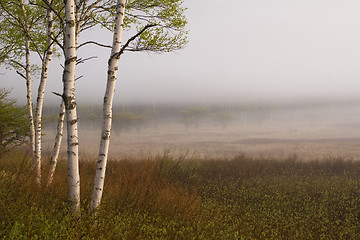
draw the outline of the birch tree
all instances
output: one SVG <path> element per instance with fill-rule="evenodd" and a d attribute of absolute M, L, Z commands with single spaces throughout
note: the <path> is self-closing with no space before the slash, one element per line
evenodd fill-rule
<path fill-rule="evenodd" d="M 23 28 L 25 36 L 25 69 L 26 75 L 25 75 L 27 90 L 27 103 L 29 120 L 30 128 L 30 140 L 33 151 L 34 151 L 35 147 L 34 145 L 35 141 L 35 131 L 34 124 L 32 106 L 33 108 L 32 97 L 31 77 L 30 66 L 30 29 L 29 22 L 26 10 L 25 9 L 23 0 L 20 0 L 19 2 L 21 9 L 21 10 L 23 17 Z"/>
<path fill-rule="evenodd" d="M 97 12 L 97 6 L 102 0 L 93 1 L 90 5 L 88 0 L 81 0 L 76 2 L 73 0 L 63 2 L 65 3 L 65 19 L 62 19 L 61 12 L 54 11 L 64 26 L 63 43 L 64 44 L 56 43 L 63 49 L 65 61 L 63 75 L 63 94 L 61 95 L 63 102 L 62 108 L 65 112 L 67 128 L 67 148 L 68 170 L 68 200 L 71 205 L 74 212 L 79 212 L 80 208 L 80 178 L 79 174 L 78 141 L 78 123 L 75 93 L 75 72 L 77 63 L 83 63 L 86 59 L 77 59 L 77 50 L 89 43 L 78 44 L 78 39 L 81 32 L 93 27 L 100 23 L 96 20 Z M 51 184 L 55 170 L 62 136 L 62 124 L 64 121 L 64 115 L 60 113 L 60 116 L 58 124 L 58 131 L 54 148 L 54 153 L 51 160 L 51 166 L 48 184 Z"/>
<path fill-rule="evenodd" d="M 35 133 L 34 156 L 34 165 L 36 173 L 36 178 L 38 184 L 41 180 L 41 171 L 42 137 L 42 113 L 44 98 L 45 88 L 48 77 L 49 68 L 53 53 L 54 37 L 54 27 L 53 12 L 49 6 L 52 4 L 52 0 L 46 2 L 46 14 L 47 32 L 47 36 L 46 49 L 43 57 L 40 81 L 38 89 L 38 93 L 37 98 L 35 114 Z"/>
<path fill-rule="evenodd" d="M 32 71 L 32 67 L 30 59 L 31 45 L 32 38 L 31 33 L 32 29 L 36 24 L 37 19 L 36 18 L 25 5 L 24 1 L 20 0 L 13 2 L 7 2 L 2 0 L 0 1 L 1 11 L 1 26 L 0 30 L 1 32 L 0 40 L 1 48 L 1 61 L 0 63 L 5 64 L 9 67 L 15 69 L 18 74 L 26 80 L 27 96 L 27 104 L 30 133 L 30 143 L 33 151 L 34 149 L 34 141 L 35 133 L 33 112 L 32 87 L 32 81 L 31 77 Z"/>
<path fill-rule="evenodd" d="M 79 212 L 80 208 L 80 182 L 78 158 L 78 121 L 76 108 L 75 89 L 75 75 L 77 55 L 75 20 L 75 5 L 74 0 L 67 0 L 65 3 L 65 12 L 64 51 L 65 59 L 63 79 L 63 99 L 65 106 L 65 111 L 67 127 L 67 141 L 68 173 L 68 200 L 71 205 L 74 212 Z"/>
<path fill-rule="evenodd" d="M 55 142 L 52 155 L 51 157 L 50 164 L 49 175 L 47 184 L 48 186 L 52 184 L 54 174 L 56 169 L 58 157 L 59 156 L 61 141 L 62 143 L 63 131 L 63 126 L 65 115 L 65 105 L 64 101 L 61 101 L 60 110 L 57 126 L 57 129 L 55 138 Z"/>
<path fill-rule="evenodd" d="M 112 104 L 115 87 L 116 77 L 120 55 L 122 36 L 124 24 L 124 20 L 126 0 L 117 0 L 115 23 L 112 48 L 108 64 L 107 85 L 104 99 L 103 108 L 103 121 L 99 154 L 95 179 L 94 187 L 91 201 L 90 206 L 90 210 L 98 207 L 100 203 L 102 195 L 105 176 L 105 171 L 107 162 L 107 158 L 110 140 L 110 136 L 112 115 Z"/>
<path fill-rule="evenodd" d="M 7 65 L 14 69 L 26 80 L 27 90 L 27 103 L 31 134 L 31 143 L 34 154 L 34 166 L 37 184 L 41 181 L 41 149 L 42 109 L 45 89 L 49 67 L 53 52 L 54 39 L 58 37 L 54 37 L 54 27 L 53 12 L 50 7 L 52 0 L 49 3 L 47 0 L 42 4 L 38 2 L 30 4 L 25 4 L 23 0 L 19 0 L 12 2 L 1 2 L 1 8 L 3 12 L 3 19 L 1 19 L 1 25 L 3 25 L 2 33 L 4 33 L 0 39 L 0 44 L 2 48 L 3 58 Z M 31 74 L 34 73 L 33 67 L 36 66 L 35 70 L 41 68 L 41 72 L 37 96 L 35 112 L 35 122 L 34 120 L 32 94 L 32 79 Z M 30 52 L 34 52 L 39 58 L 41 62 L 41 67 L 35 65 L 31 65 L 30 60 Z M 21 63 L 24 57 L 26 63 Z M 26 73 L 22 73 L 22 68 Z M 45 16 L 46 20 L 42 21 Z"/>
<path fill-rule="evenodd" d="M 21 0 L 17 0 L 14 2 L 7 3 L 3 0 L 1 0 L 1 5 L 7 16 L 6 22 L 0 21 L 4 24 L 4 28 L 10 23 L 15 29 L 11 32 L 4 30 L 4 36 L 7 36 L 0 40 L 3 46 L 4 53 L 1 59 L 10 62 L 10 66 L 22 67 L 27 70 L 24 74 L 18 71 L 27 81 L 28 104 L 29 114 L 31 120 L 32 136 L 32 144 L 34 152 L 34 165 L 37 183 L 40 183 L 41 177 L 41 163 L 42 119 L 42 110 L 44 99 L 44 95 L 49 67 L 53 53 L 54 41 L 63 51 L 65 56 L 65 44 L 60 44 L 61 34 L 65 28 L 65 23 L 64 14 L 61 2 L 56 0 L 37 0 L 26 4 Z M 96 11 L 92 11 L 99 1 L 98 0 L 89 5 L 87 0 L 81 0 L 76 2 L 74 6 L 75 28 L 75 43 L 76 49 L 79 35 L 81 32 L 94 26 L 99 23 L 92 20 L 96 15 Z M 33 50 L 39 56 L 42 64 L 35 111 L 35 119 L 33 116 L 32 99 L 31 74 L 29 73 L 30 57 L 30 49 L 31 45 Z M 54 149 L 54 153 L 51 162 L 51 166 L 56 167 L 56 162 L 61 141 L 61 137 L 57 137 Z M 18 44 L 12 45 L 14 40 L 22 39 L 23 35 L 28 36 L 25 40 L 25 54 L 22 53 L 22 45 Z M 63 119 L 60 118 L 58 129 L 62 129 Z M 57 34 L 54 33 L 54 23 L 57 23 L 56 28 Z M 24 54 L 26 64 L 21 63 Z M 27 13 L 31 13 L 31 19 L 27 17 Z M 10 54 L 13 54 L 18 58 L 10 57 Z M 22 33 L 18 36 L 11 33 Z M 15 36 L 17 37 L 10 39 L 8 36 Z M 40 33 L 41 38 L 35 38 Z M 15 54 L 17 49 L 21 54 Z M 46 21 L 39 21 L 46 17 Z M 58 132 L 57 136 L 63 133 Z M 37 27 L 35 32 L 34 26 Z"/>
<path fill-rule="evenodd" d="M 47 29 L 47 47 L 42 62 L 41 80 L 38 91 L 35 125 L 36 125 L 36 135 L 34 161 L 37 177 L 37 182 L 40 182 L 41 176 L 41 133 L 42 123 L 41 125 L 43 99 L 49 64 L 51 60 L 54 41 L 63 51 L 65 61 L 63 73 L 63 93 L 57 95 L 61 95 L 63 103 L 62 108 L 66 114 L 60 113 L 58 125 L 58 132 L 55 140 L 54 151 L 51 160 L 48 184 L 51 184 L 55 170 L 62 136 L 62 132 L 64 120 L 64 115 L 66 115 L 67 131 L 68 179 L 68 200 L 75 212 L 78 212 L 80 208 L 80 183 L 78 157 L 78 124 L 75 95 L 75 71 L 77 63 L 83 63 L 86 59 L 77 59 L 77 49 L 89 43 L 84 43 L 78 46 L 78 39 L 81 32 L 98 25 L 101 21 L 97 18 L 98 5 L 102 0 L 91 1 L 87 0 L 77 0 L 65 1 L 61 5 L 59 1 L 53 0 L 38 0 L 31 5 L 46 9 Z M 53 28 L 53 15 L 55 15 L 58 23 L 57 28 L 60 29 L 63 37 L 62 45 L 59 40 L 59 34 L 54 37 Z M 107 5 L 105 0 L 102 5 Z"/>
<path fill-rule="evenodd" d="M 112 105 L 119 60 L 124 51 L 132 51 L 169 52 L 181 49 L 187 43 L 186 36 L 187 32 L 185 30 L 186 20 L 183 14 L 186 8 L 182 7 L 183 1 L 180 0 L 127 1 L 127 13 L 125 16 L 125 0 L 118 0 L 116 5 L 115 20 L 112 49 L 108 62 L 107 83 L 103 106 L 103 119 L 102 130 L 99 153 L 93 190 L 90 206 L 91 211 L 96 210 L 100 205 L 103 192 L 106 169 L 111 132 L 112 114 Z M 136 33 L 132 36 L 122 45 L 122 35 L 124 28 L 130 29 L 135 27 Z"/>
<path fill-rule="evenodd" d="M 25 3 L 24 0 L 17 0 L 9 2 L 1 0 L 0 25 L 0 48 L 1 52 L 0 59 L 0 64 L 5 65 L 16 70 L 26 80 L 27 86 L 28 112 L 31 131 L 31 143 L 34 154 L 34 167 L 37 181 L 39 184 L 41 179 L 42 125 L 42 111 L 44 100 L 44 95 L 50 63 L 53 55 L 55 42 L 65 53 L 64 44 L 60 44 L 65 27 L 64 11 L 63 4 L 57 0 L 36 0 Z M 78 37 L 81 32 L 94 26 L 99 23 L 90 20 L 96 16 L 94 8 L 100 1 L 98 0 L 89 5 L 87 0 L 79 0 L 74 7 L 75 11 L 75 41 L 77 46 Z M 41 68 L 40 79 L 38 89 L 35 110 L 33 114 L 32 85 L 31 75 Z M 30 52 L 34 52 L 38 55 L 41 62 L 41 66 L 36 66 L 30 63 Z M 59 150 L 61 138 L 57 137 L 54 152 Z M 58 154 L 54 154 L 51 161 L 56 162 Z M 62 130 L 62 125 L 57 128 Z M 58 122 L 62 124 L 63 120 Z M 43 21 L 44 17 L 47 20 Z"/>

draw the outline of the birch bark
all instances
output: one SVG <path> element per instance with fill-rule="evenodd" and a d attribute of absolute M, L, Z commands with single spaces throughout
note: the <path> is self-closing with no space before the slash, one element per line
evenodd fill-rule
<path fill-rule="evenodd" d="M 40 81 L 38 91 L 37 101 L 35 113 L 35 139 L 34 160 L 34 164 L 36 171 L 36 180 L 39 184 L 41 180 L 41 154 L 42 148 L 41 144 L 42 138 L 42 113 L 44 97 L 45 88 L 48 76 L 48 71 L 52 57 L 53 45 L 53 13 L 49 7 L 47 10 L 47 21 L 48 25 L 47 34 L 48 35 L 47 40 L 47 49 L 43 60 Z M 52 1 L 49 1 L 48 4 L 50 6 Z"/>
<path fill-rule="evenodd" d="M 30 67 L 31 67 L 30 62 L 30 39 L 29 37 L 30 33 L 30 29 L 27 15 L 23 0 L 18 1 L 20 4 L 24 20 L 25 40 L 25 68 L 26 76 L 25 74 L 26 79 L 27 95 L 27 103 L 28 113 L 30 128 L 30 142 L 33 152 L 35 149 L 34 144 L 35 140 L 35 136 L 34 119 L 33 115 L 32 90 L 31 70 Z"/>
<path fill-rule="evenodd" d="M 121 45 L 125 10 L 126 0 L 118 0 L 117 2 L 116 19 L 113 37 L 113 41 L 111 54 L 108 62 L 108 66 L 107 83 L 103 106 L 103 119 L 101 139 L 100 144 L 99 155 L 97 163 L 96 173 L 93 190 L 90 206 L 90 210 L 94 210 L 98 208 L 100 204 L 102 196 L 107 162 L 110 139 L 111 126 L 112 122 L 112 106 L 116 80 L 116 76 L 118 68 L 118 64 L 120 56 Z"/>
<path fill-rule="evenodd" d="M 56 168 L 62 140 L 63 134 L 63 128 L 65 116 L 65 104 L 62 100 L 57 127 L 57 132 L 55 137 L 55 141 L 53 151 L 50 162 L 49 178 L 48 179 L 47 186 L 51 185 Z M 77 23 L 75 26 L 75 46 L 78 46 L 78 39 L 80 32 L 80 27 L 83 22 L 78 11 L 76 11 L 74 15 L 75 19 Z M 83 9 L 85 9 L 87 1 L 86 0 L 81 3 L 84 4 Z M 66 71 L 64 69 L 63 74 L 63 79 Z M 66 43 L 64 38 L 64 46 L 66 46 Z M 84 19 L 86 17 L 85 13 L 84 15 Z"/>
<path fill-rule="evenodd" d="M 68 200 L 74 212 L 77 213 L 80 211 L 80 182 L 78 158 L 78 123 L 76 107 L 75 92 L 75 73 L 77 56 L 76 55 L 75 13 L 74 0 L 67 0 L 65 3 L 65 18 L 66 22 L 64 38 L 65 42 L 65 66 L 63 80 L 64 89 L 63 94 L 63 98 L 65 105 L 65 111 L 67 126 L 67 139 L 68 171 Z"/>
<path fill-rule="evenodd" d="M 57 133 L 55 138 L 55 142 L 52 157 L 51 155 L 50 165 L 49 176 L 47 186 L 51 185 L 56 168 L 62 140 L 63 132 L 63 126 L 65 115 L 65 104 L 63 100 L 61 103 L 61 110 L 59 116 L 57 127 Z"/>

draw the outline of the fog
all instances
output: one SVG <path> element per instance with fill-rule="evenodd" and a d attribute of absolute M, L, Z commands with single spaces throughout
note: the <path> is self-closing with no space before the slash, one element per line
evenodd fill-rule
<path fill-rule="evenodd" d="M 115 105 L 113 118 L 110 157 L 117 159 L 131 157 L 163 155 L 169 153 L 176 158 L 188 158 L 207 159 L 217 157 L 231 157 L 241 154 L 257 158 L 281 159 L 296 158 L 302 160 L 326 160 L 336 158 L 359 160 L 360 156 L 358 149 L 360 142 L 360 102 L 324 103 L 319 102 L 308 105 L 300 104 L 295 105 L 279 104 L 219 104 L 215 105 L 161 104 L 148 105 L 144 104 L 137 104 Z M 78 107 L 80 155 L 86 158 L 97 155 L 99 146 L 101 125 L 102 121 L 101 115 L 102 109 L 101 105 L 94 106 L 82 105 Z M 44 151 L 50 153 L 52 151 L 57 121 L 58 108 L 53 106 L 45 108 Z M 66 142 L 63 140 L 62 154 L 66 154 Z"/>
<path fill-rule="evenodd" d="M 360 1 L 354 0 L 248 0 L 234 1 L 197 0 L 186 1 L 189 36 L 189 42 L 185 49 L 169 54 L 125 53 L 120 60 L 114 103 L 114 134 L 112 138 L 111 154 L 129 155 L 133 154 L 160 153 L 169 150 L 180 153 L 189 152 L 201 155 L 224 156 L 244 153 L 251 155 L 284 158 L 296 153 L 302 159 L 348 156 L 353 159 L 360 159 L 358 149 L 360 132 L 360 99 L 359 95 L 360 83 Z M 98 148 L 102 99 L 105 92 L 108 50 L 92 46 L 79 49 L 78 58 L 98 57 L 77 66 L 76 76 L 84 76 L 76 82 L 76 93 L 79 109 L 81 146 L 87 154 L 96 154 Z M 53 116 L 58 113 L 59 98 L 50 92 L 62 92 L 61 69 L 62 59 L 53 59 L 47 87 L 45 116 L 47 123 L 44 137 L 45 149 L 51 150 L 53 143 L 54 128 Z M 2 68 L 0 76 L 1 87 L 12 88 L 12 95 L 25 104 L 25 82 L 16 74 Z M 111 44 L 112 38 L 111 33 L 98 29 L 85 32 L 80 38 L 80 43 L 89 40 L 96 40 L 105 44 Z M 199 123 L 189 122 L 184 118 L 183 111 L 192 107 L 209 110 Z M 131 113 L 130 119 L 143 119 L 128 123 L 125 128 L 115 121 L 125 113 Z M 34 76 L 33 93 L 35 98 L 38 81 Z M 130 33 L 125 33 L 124 40 L 128 37 Z"/>
<path fill-rule="evenodd" d="M 360 70 L 360 14 L 360 2 L 355 0 L 247 0 L 222 2 L 211 0 L 186 1 L 189 36 L 189 43 L 185 49 L 175 53 L 167 54 L 125 53 L 121 58 L 115 99 L 116 103 L 187 103 L 272 102 L 323 101 L 346 100 L 358 98 Z M 100 103 L 104 94 L 106 80 L 107 58 L 110 50 L 92 46 L 80 50 L 78 56 L 82 58 L 97 56 L 97 58 L 78 66 L 77 76 L 83 76 L 77 83 L 76 93 L 79 103 Z M 14 96 L 25 102 L 25 83 L 19 76 L 2 68 L 0 78 L 1 86 L 13 89 Z M 48 102 L 58 102 L 59 98 L 49 93 L 53 91 L 62 92 L 61 73 L 62 59 L 53 60 L 46 96 Z M 81 36 L 80 42 L 90 39 L 95 39 L 107 44 L 111 44 L 111 34 L 101 30 L 92 30 Z M 34 79 L 34 90 L 38 80 Z"/>

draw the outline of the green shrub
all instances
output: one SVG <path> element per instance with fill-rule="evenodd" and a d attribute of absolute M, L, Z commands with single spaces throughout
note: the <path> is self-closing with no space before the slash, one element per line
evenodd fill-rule
<path fill-rule="evenodd" d="M 16 105 L 16 100 L 9 98 L 10 91 L 5 89 L 0 89 L 0 144 L 0 155 L 9 150 L 17 146 L 21 145 L 25 143 L 29 140 L 30 131 L 26 108 Z"/>

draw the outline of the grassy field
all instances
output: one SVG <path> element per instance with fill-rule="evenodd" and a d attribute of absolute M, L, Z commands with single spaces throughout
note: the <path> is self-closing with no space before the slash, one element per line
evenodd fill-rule
<path fill-rule="evenodd" d="M 89 217 L 88 208 L 95 171 L 95 161 L 81 161 L 81 178 L 82 212 L 80 217 L 72 215 L 67 204 L 67 169 L 65 160 L 61 160 L 52 186 L 39 188 L 35 185 L 31 170 L 31 161 L 25 153 L 18 151 L 3 156 L 0 160 L 0 239 L 358 239 L 360 235 L 360 162 L 335 159 L 301 162 L 292 157 L 287 160 L 252 159 L 245 156 L 239 156 L 228 159 L 207 159 L 207 161 L 193 159 L 172 158 L 167 155 L 137 159 L 112 159 L 108 166 L 102 205 L 97 217 Z M 47 166 L 43 166 L 43 177 L 47 175 Z"/>

